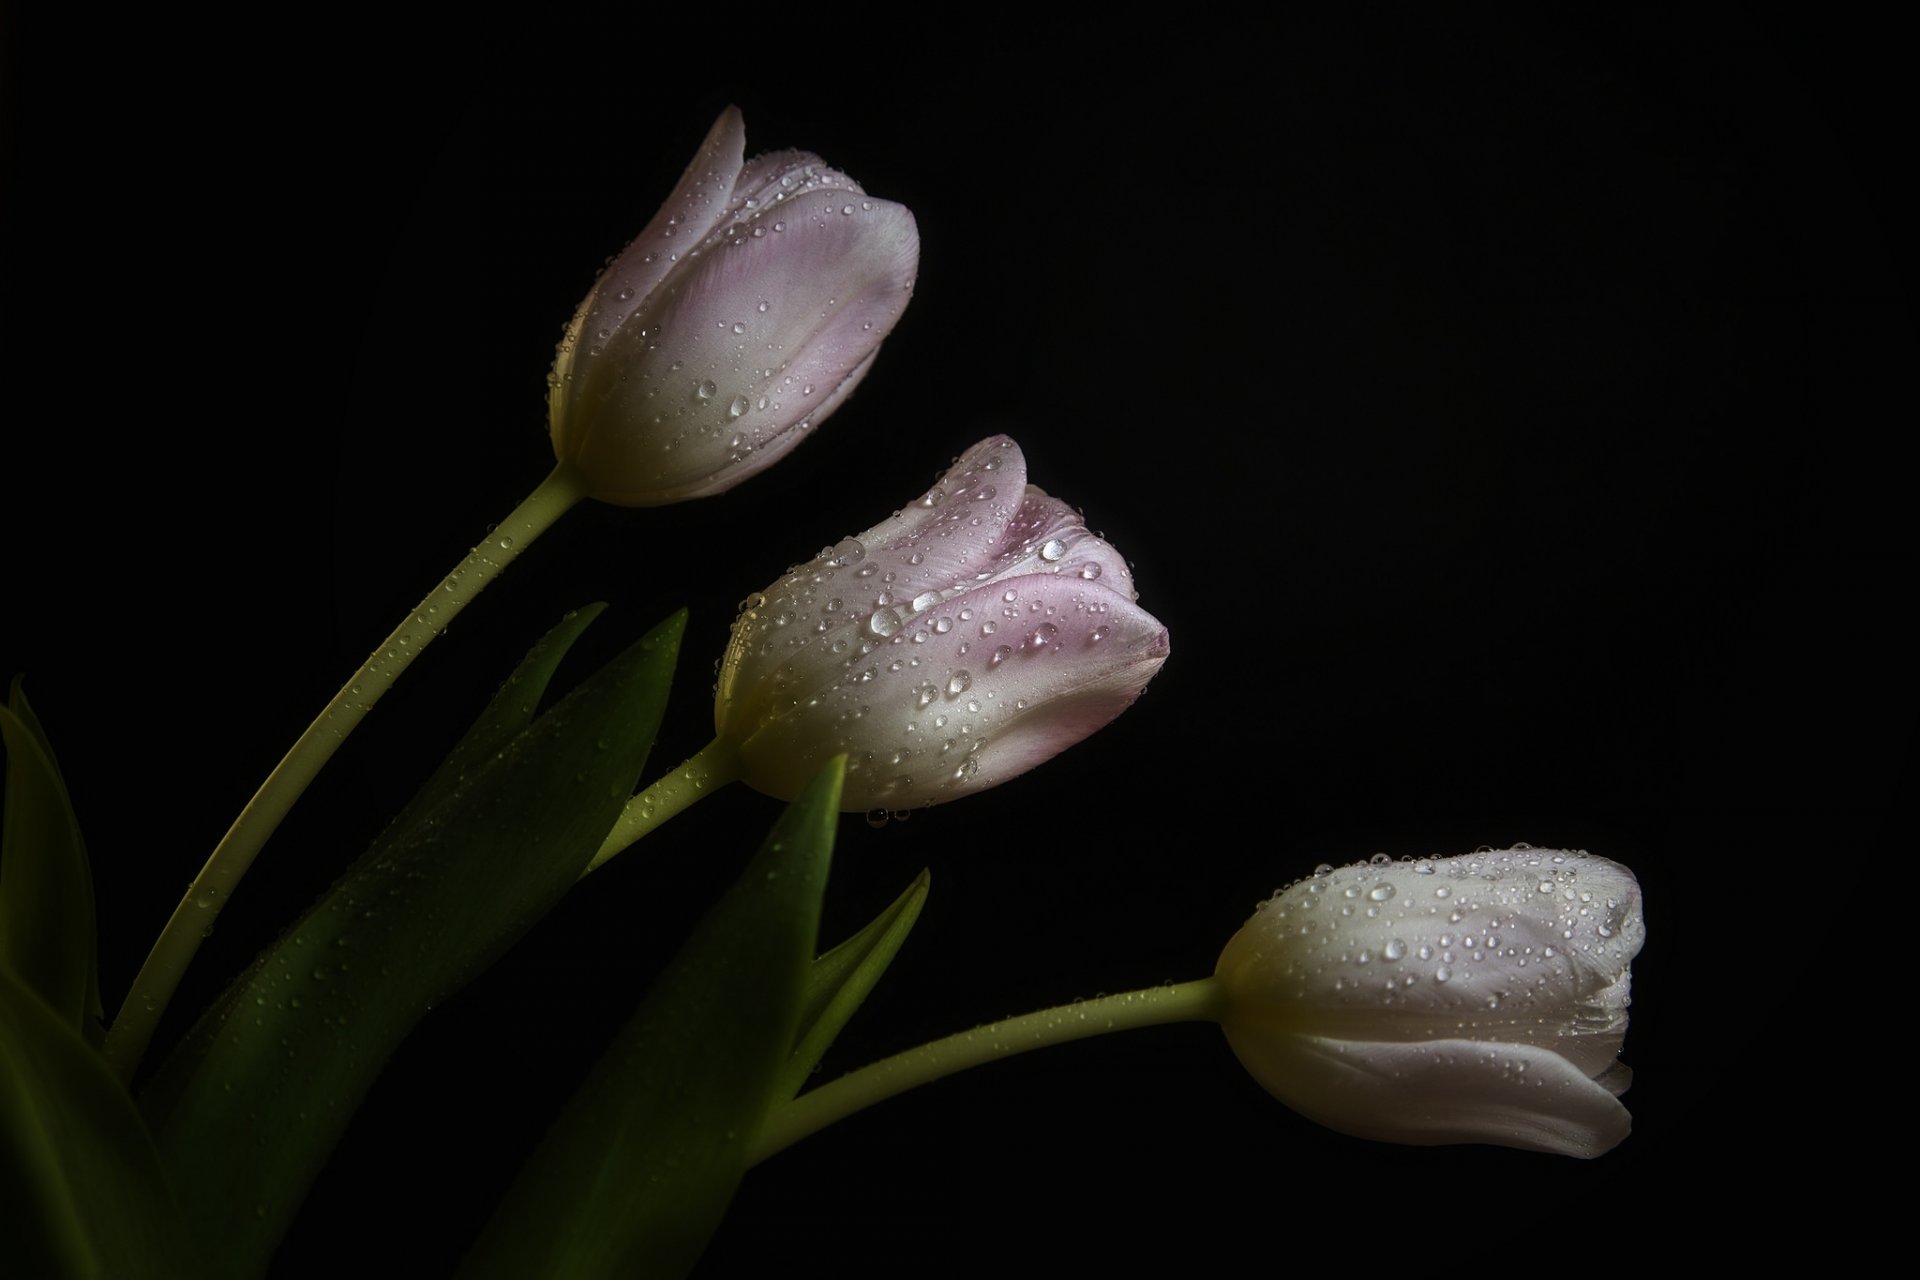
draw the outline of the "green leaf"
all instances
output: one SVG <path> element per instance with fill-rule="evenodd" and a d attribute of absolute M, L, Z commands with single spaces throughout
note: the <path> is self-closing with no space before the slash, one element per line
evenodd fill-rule
<path fill-rule="evenodd" d="M 771 1105 L 796 1031 L 829 866 L 844 766 L 838 756 L 795 799 L 743 875 L 700 924 L 537 1148 L 462 1266 L 467 1280 L 646 1276 L 651 1280 L 682 1275 L 696 1262 L 743 1174 L 746 1151 Z"/>
<path fill-rule="evenodd" d="M 7 1275 L 140 1280 L 201 1275 L 148 1132 L 129 1098 L 93 1047 L 84 1042 L 63 1012 L 57 1012 L 4 964 L 0 964 L 0 1215 L 8 1225 L 0 1242 L 0 1256 Z"/>
<path fill-rule="evenodd" d="M 529 725 L 530 706 L 584 621 L 572 617 L 530 655 L 429 785 L 429 794 L 414 803 L 313 907 L 256 962 L 200 1020 L 140 1098 L 196 1239 L 226 1275 L 261 1273 L 303 1197 L 385 1062 L 426 1010 L 464 986 L 554 905 L 577 879 L 634 789 L 663 711 L 685 613 L 670 618 Z"/>
<path fill-rule="evenodd" d="M 927 896 L 931 873 L 924 869 L 901 895 L 861 931 L 816 960 L 809 970 L 793 1052 L 783 1070 L 777 1093 L 781 1102 L 793 1099 L 834 1040 L 887 969 L 916 922 Z"/>
<path fill-rule="evenodd" d="M 86 852 L 66 788 L 41 725 L 28 704 L 20 680 L 15 677 L 8 706 L 0 707 L 0 737 L 4 738 L 7 757 L 4 824 L 0 826 L 0 964 L 7 965 L 89 1044 L 98 1044 L 102 1034 L 101 1003 L 98 986 L 94 893 Z"/>

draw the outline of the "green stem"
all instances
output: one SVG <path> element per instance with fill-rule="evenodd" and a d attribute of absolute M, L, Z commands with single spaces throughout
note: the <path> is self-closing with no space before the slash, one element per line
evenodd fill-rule
<path fill-rule="evenodd" d="M 1218 1020 L 1224 1001 L 1214 978 L 1102 997 L 993 1023 L 912 1049 L 864 1068 L 807 1093 L 771 1112 L 747 1156 L 750 1167 L 840 1119 L 902 1092 L 959 1071 L 1041 1047 L 1112 1032 L 1171 1022 Z"/>
<path fill-rule="evenodd" d="M 158 1021 L 203 938 L 264 844 L 339 746 L 412 661 L 437 637 L 492 578 L 587 493 L 584 482 L 570 463 L 564 461 L 419 603 L 332 699 L 260 786 L 194 879 L 153 946 L 105 1038 L 103 1052 L 122 1081 L 131 1081 Z"/>
<path fill-rule="evenodd" d="M 583 877 L 706 795 L 739 777 L 739 758 L 731 744 L 716 738 L 684 763 L 630 799 L 606 839 L 583 873 Z"/>

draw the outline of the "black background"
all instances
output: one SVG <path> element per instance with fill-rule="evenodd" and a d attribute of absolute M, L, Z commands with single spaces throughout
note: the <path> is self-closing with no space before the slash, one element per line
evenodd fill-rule
<path fill-rule="evenodd" d="M 559 331 L 601 264 L 645 223 L 724 104 L 744 108 L 750 151 L 804 146 L 917 214 L 924 247 L 917 297 L 862 390 L 795 455 L 725 497 L 651 511 L 582 507 L 536 545 L 409 674 L 296 812 L 204 948 L 181 1001 L 201 1005 L 378 831 L 529 642 L 572 605 L 612 602 L 567 670 L 576 679 L 674 606 L 692 606 L 679 684 L 648 778 L 707 741 L 711 670 L 739 598 L 918 494 L 960 449 L 996 430 L 1022 442 L 1033 482 L 1072 501 L 1133 561 L 1141 602 L 1171 628 L 1172 658 L 1138 705 L 1095 739 L 1001 789 L 879 828 L 844 819 L 827 931 L 848 932 L 928 865 L 934 890 L 916 935 L 826 1064 L 831 1073 L 993 1017 L 1204 973 L 1259 898 L 1320 862 L 1528 843 L 1593 849 L 1638 871 L 1650 921 L 1627 1046 L 1635 1134 L 1592 1164 L 1483 1148 L 1397 1149 L 1319 1131 L 1263 1094 L 1208 1025 L 1164 1028 L 1055 1049 L 946 1081 L 848 1122 L 752 1172 L 699 1274 L 730 1276 L 790 1255 L 951 1275 L 1166 1262 L 1211 1275 L 1241 1253 L 1309 1265 L 1436 1222 L 1589 1213 L 1640 1228 L 1687 1221 L 1691 1189 L 1762 1193 L 1792 1182 L 1841 1109 L 1798 1076 L 1822 949 L 1872 943 L 1832 918 L 1912 786 L 1911 481 L 1889 442 L 1913 423 L 1910 223 L 1898 196 L 1910 105 L 1887 37 L 1722 8 L 1661 20 L 1205 25 L 1174 15 L 1097 26 L 904 16 L 877 32 L 853 8 L 781 24 L 752 15 L 564 17 L 514 31 L 298 25 L 11 32 L 5 239 L 4 671 L 22 670 L 65 766 L 94 857 L 110 1007 L 198 863 L 274 759 L 398 617 L 548 470 L 543 381 Z M 365 1266 L 371 1240 L 407 1274 L 440 1274 L 692 918 L 757 843 L 779 806 L 740 788 L 691 811 L 575 894 L 494 972 L 430 1016 L 369 1100 L 282 1252 L 287 1276 Z"/>

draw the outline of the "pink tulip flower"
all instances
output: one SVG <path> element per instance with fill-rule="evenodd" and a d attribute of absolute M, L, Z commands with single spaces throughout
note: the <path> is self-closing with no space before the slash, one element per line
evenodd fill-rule
<path fill-rule="evenodd" d="M 1363 1138 L 1417 1145 L 1478 1142 L 1589 1158 L 1605 1153 L 1627 1137 L 1631 1117 L 1618 1099 L 1631 1075 L 1617 1059 L 1627 1030 L 1631 962 L 1646 939 L 1639 887 L 1627 867 L 1586 853 L 1521 847 L 1418 862 L 1376 861 L 1319 873 L 1276 894 L 1237 933 L 1220 956 L 1215 975 L 1226 1003 L 1221 1022 L 1241 1063 L 1279 1100 L 1322 1125 Z"/>
<path fill-rule="evenodd" d="M 875 527 L 840 542 L 745 602 L 718 676 L 716 733 L 735 747 L 744 781 L 775 798 L 792 798 L 830 756 L 849 754 L 842 807 L 851 810 L 914 808 L 977 792 L 1015 777 L 1105 726 L 1136 699 L 1169 654 L 1168 630 L 1136 604 L 1128 565 L 1113 547 L 1089 532 L 1073 508 L 1027 483 L 1025 459 L 1014 441 L 1000 435 L 971 447 L 924 497 Z"/>
<path fill-rule="evenodd" d="M 775 152 L 743 164 L 744 128 L 740 112 L 724 111 L 656 217 L 602 274 L 569 325 L 549 380 L 551 435 L 557 458 L 574 463 L 594 498 L 622 505 L 656 505 L 722 492 L 781 458 L 852 392 L 907 304 L 917 267 L 918 239 L 914 218 L 902 205 L 867 197 L 855 182 L 804 151 Z"/>

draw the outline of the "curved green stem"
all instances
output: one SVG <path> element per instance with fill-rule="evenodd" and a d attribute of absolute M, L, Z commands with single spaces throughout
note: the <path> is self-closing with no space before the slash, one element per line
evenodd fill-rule
<path fill-rule="evenodd" d="M 206 932 L 266 841 L 339 746 L 418 654 L 434 640 L 490 580 L 587 493 L 584 483 L 571 464 L 564 461 L 419 603 L 336 694 L 260 786 L 194 879 L 153 946 L 105 1038 L 103 1052 L 122 1081 L 129 1081 L 143 1056 L 151 1034 Z"/>
<path fill-rule="evenodd" d="M 753 1165 L 846 1116 L 912 1088 L 974 1066 L 1046 1046 L 1127 1029 L 1173 1022 L 1219 1020 L 1224 1001 L 1215 979 L 1207 978 L 1185 983 L 1105 996 L 993 1023 L 912 1049 L 839 1078 L 772 1111 L 749 1151 L 747 1163 Z"/>
<path fill-rule="evenodd" d="M 581 874 L 586 875 L 706 795 L 740 776 L 737 755 L 731 744 L 717 738 L 685 762 L 630 799 L 599 850 Z"/>

